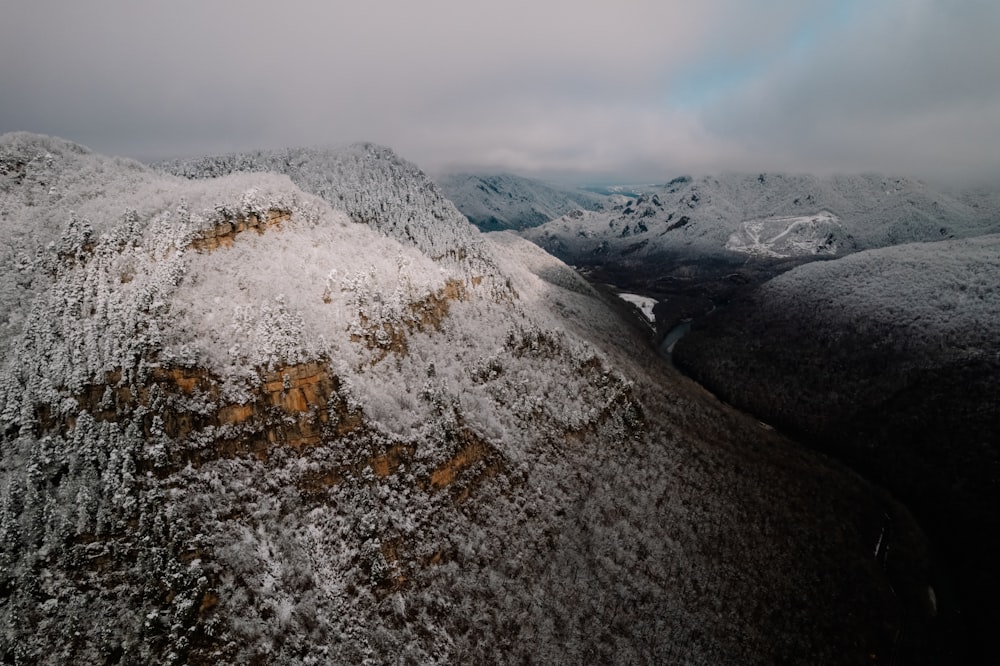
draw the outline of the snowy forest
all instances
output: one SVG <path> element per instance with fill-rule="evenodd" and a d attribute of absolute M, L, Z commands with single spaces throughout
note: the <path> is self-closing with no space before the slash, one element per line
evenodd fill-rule
<path fill-rule="evenodd" d="M 658 356 L 646 330 L 625 320 L 611 297 L 540 247 L 511 232 L 481 233 L 418 167 L 376 144 L 249 153 L 148 165 L 98 154 L 64 139 L 17 133 L 0 136 L 0 650 L 5 663 L 325 664 L 594 663 L 774 664 L 932 663 L 937 657 L 930 545 L 920 524 L 900 501 L 850 468 L 719 400 Z M 955 278 L 973 286 L 939 298 L 997 300 L 991 269 Z M 943 324 L 978 331 L 985 349 L 996 344 L 988 319 L 946 317 Z M 985 266 L 995 266 L 996 238 L 971 242 Z M 769 288 L 779 294 L 803 275 L 794 271 Z M 861 254 L 847 268 L 871 274 Z M 811 299 L 851 297 L 810 291 Z"/>

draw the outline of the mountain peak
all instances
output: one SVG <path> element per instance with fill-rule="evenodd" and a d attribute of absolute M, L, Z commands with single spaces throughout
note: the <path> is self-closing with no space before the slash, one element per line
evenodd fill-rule
<path fill-rule="evenodd" d="M 558 186 L 506 173 L 488 174 L 455 173 L 438 176 L 437 181 L 444 192 L 470 221 L 485 232 L 508 229 L 518 230 L 538 225 L 577 209 L 595 210 L 604 207 L 604 197 L 583 190 Z"/>
<path fill-rule="evenodd" d="M 186 179 L 89 153 L 44 175 L 56 190 L 41 192 L 36 164 L 3 186 L 4 230 L 24 229 L 3 247 L 5 321 L 0 390 L 0 654 L 21 661 L 163 663 L 336 662 L 653 661 L 724 663 L 861 660 L 895 634 L 893 590 L 869 550 L 886 512 L 896 520 L 895 558 L 918 552 L 907 514 L 875 489 L 702 394 L 656 360 L 641 338 L 573 270 L 511 233 L 479 235 L 416 169 L 379 147 L 352 147 L 344 151 L 294 150 L 206 159 Z M 762 633 L 761 609 L 796 606 L 798 612 L 771 614 Z"/>

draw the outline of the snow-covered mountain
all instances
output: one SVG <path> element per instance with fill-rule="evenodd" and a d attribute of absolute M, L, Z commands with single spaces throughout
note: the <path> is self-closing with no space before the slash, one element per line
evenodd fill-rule
<path fill-rule="evenodd" d="M 660 262 L 664 256 L 695 255 L 739 260 L 748 256 L 780 258 L 841 255 L 859 250 L 911 242 L 966 237 L 997 230 L 997 209 L 938 190 L 918 181 L 872 175 L 822 177 L 774 174 L 746 175 L 731 174 L 696 178 L 682 177 L 672 180 L 659 191 L 621 202 L 603 211 L 587 212 L 575 211 L 536 228 L 523 231 L 523 235 L 570 263 L 633 264 Z"/>
<path fill-rule="evenodd" d="M 445 196 L 475 225 L 484 231 L 517 230 L 537 226 L 575 210 L 602 210 L 610 203 L 608 197 L 580 189 L 559 186 L 510 174 L 485 175 L 460 173 L 441 175 L 435 179 Z"/>
<path fill-rule="evenodd" d="M 301 148 L 231 154 L 165 162 L 155 165 L 158 169 L 192 179 L 213 178 L 234 173 L 274 172 L 286 175 L 299 187 L 321 197 L 335 209 L 344 211 L 356 221 L 372 225 L 381 232 L 402 242 L 414 245 L 435 259 L 467 253 L 478 239 L 475 230 L 419 168 L 384 147 L 367 142 L 335 148 Z"/>
<path fill-rule="evenodd" d="M 674 361 L 719 396 L 849 463 L 905 501 L 927 529 L 962 610 L 961 621 L 968 624 L 969 663 L 986 663 L 993 651 L 993 629 L 1000 621 L 995 602 L 1000 586 L 995 567 L 1000 553 L 1000 521 L 994 508 L 1000 504 L 1000 326 L 1000 235 L 902 245 L 856 253 L 842 259 L 800 266 L 766 283 L 745 300 L 708 315 L 675 345 Z"/>
<path fill-rule="evenodd" d="M 365 146 L 336 151 L 291 151 L 203 161 L 190 180 L 98 155 L 63 140 L 17 134 L 0 136 L 3 331 L 0 397 L 0 656 L 15 663 L 854 663 L 924 655 L 928 633 L 926 553 L 920 532 L 900 505 L 865 481 L 725 406 L 660 362 L 575 271 L 511 233 L 480 235 L 429 185 L 422 173 L 384 148 Z M 891 541 L 893 560 L 880 556 Z"/>
<path fill-rule="evenodd" d="M 968 656 L 972 662 L 989 654 L 990 627 L 998 621 L 992 605 L 1000 587 L 992 571 L 1000 549 L 1000 526 L 991 517 L 1000 470 L 996 445 L 1000 338 L 1000 308 L 991 287 L 999 282 L 996 232 L 1000 230 L 1000 200 L 994 190 L 948 192 L 917 181 L 879 176 L 729 175 L 697 178 L 682 177 L 631 198 L 618 197 L 596 212 L 576 209 L 558 219 L 520 233 L 610 287 L 652 322 L 664 349 L 676 351 L 675 362 L 719 396 L 852 465 L 902 497 L 931 530 L 941 569 L 956 580 L 942 583 L 962 611 L 945 622 L 966 625 Z"/>
<path fill-rule="evenodd" d="M 835 259 L 860 250 L 913 242 L 970 237 L 1000 231 L 1000 200 L 987 192 L 948 193 L 917 181 L 872 175 L 822 177 L 773 174 L 745 175 L 732 174 L 697 178 L 677 177 L 658 190 L 618 201 L 602 211 L 577 210 L 543 225 L 521 231 L 521 235 L 589 274 L 591 279 L 660 302 L 655 310 L 657 335 L 664 336 L 681 323 L 697 319 L 722 304 L 737 301 L 762 282 L 805 262 Z"/>

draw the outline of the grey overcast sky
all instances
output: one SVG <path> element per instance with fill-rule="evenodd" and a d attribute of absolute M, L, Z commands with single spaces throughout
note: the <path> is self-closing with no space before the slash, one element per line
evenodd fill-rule
<path fill-rule="evenodd" d="M 586 0 L 266 0 L 0 0 L 0 132 L 22 130 L 65 137 L 104 153 L 148 159 L 286 146 L 338 144 L 362 139 L 386 144 L 427 170 L 486 169 L 579 180 L 658 180 L 681 173 L 738 170 L 838 172 L 875 171 L 949 180 L 1000 176 L 1000 3 L 996 0 L 624 0 L 593 2 Z"/>

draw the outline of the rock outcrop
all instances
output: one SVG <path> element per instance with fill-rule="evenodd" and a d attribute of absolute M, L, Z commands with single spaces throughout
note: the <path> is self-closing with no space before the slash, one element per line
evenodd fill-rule
<path fill-rule="evenodd" d="M 191 243 L 192 248 L 199 251 L 213 251 L 221 247 L 227 247 L 232 244 L 238 235 L 250 230 L 262 233 L 269 227 L 278 226 L 291 219 L 291 211 L 269 210 L 263 218 L 253 213 L 231 219 L 226 218 L 214 224 L 210 230 L 201 233 Z"/>
<path fill-rule="evenodd" d="M 37 229 L 38 245 L 22 234 L 4 260 L 3 303 L 11 308 L 0 343 L 0 657 L 16 663 L 704 663 L 857 663 L 923 654 L 927 571 L 922 536 L 901 506 L 864 481 L 725 407 L 663 365 L 576 273 L 515 236 L 481 237 L 414 168 L 382 149 L 361 146 L 335 158 L 322 152 L 283 152 L 286 172 L 316 177 L 310 194 L 283 176 L 259 171 L 188 180 L 109 160 L 59 140 L 18 135 L 0 137 L 3 229 Z"/>

